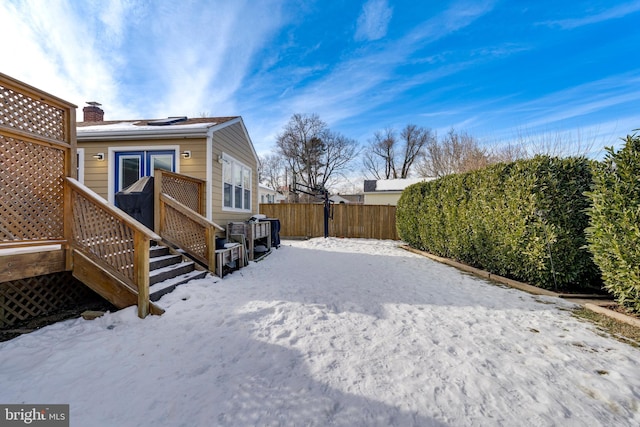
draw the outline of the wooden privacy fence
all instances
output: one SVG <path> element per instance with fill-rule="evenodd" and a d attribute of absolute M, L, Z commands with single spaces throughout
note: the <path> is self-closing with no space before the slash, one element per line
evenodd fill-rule
<path fill-rule="evenodd" d="M 333 237 L 383 239 L 398 240 L 396 225 L 396 207 L 388 205 L 365 205 L 337 204 L 331 206 L 333 218 L 329 220 L 329 235 Z M 324 237 L 324 206 L 320 204 L 260 204 L 260 212 L 270 218 L 278 218 L 281 224 L 280 235 L 284 237 Z"/>

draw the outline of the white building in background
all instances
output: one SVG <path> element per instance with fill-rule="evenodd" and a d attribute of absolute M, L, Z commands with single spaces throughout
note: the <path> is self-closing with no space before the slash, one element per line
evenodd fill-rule
<path fill-rule="evenodd" d="M 260 204 L 277 203 L 282 203 L 286 198 L 285 196 L 270 188 L 263 185 L 258 185 L 258 200 Z"/>
<path fill-rule="evenodd" d="M 396 205 L 404 189 L 413 184 L 421 182 L 434 180 L 436 178 L 409 178 L 405 179 L 364 180 L 364 204 L 369 205 Z"/>

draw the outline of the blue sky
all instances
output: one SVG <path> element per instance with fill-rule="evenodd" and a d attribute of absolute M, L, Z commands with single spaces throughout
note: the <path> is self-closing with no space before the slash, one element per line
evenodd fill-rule
<path fill-rule="evenodd" d="M 358 1 L 281 1 L 275 0 L 231 1 L 5 0 L 0 3 L 1 72 L 83 107 L 86 100 L 102 102 L 106 120 L 165 117 L 179 115 L 242 116 L 258 152 L 264 155 L 272 149 L 276 136 L 294 113 L 317 113 L 332 129 L 365 144 L 377 130 L 413 123 L 443 133 L 452 127 L 471 134 L 487 144 L 519 138 L 539 138 L 550 135 L 593 141 L 597 147 L 618 144 L 618 139 L 640 127 L 640 24 L 640 1 L 576 0 L 501 1 L 497 0 L 418 1 L 382 0 Z"/>

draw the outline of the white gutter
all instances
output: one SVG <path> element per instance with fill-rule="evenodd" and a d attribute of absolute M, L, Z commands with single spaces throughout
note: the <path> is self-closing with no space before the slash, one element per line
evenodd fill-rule
<path fill-rule="evenodd" d="M 198 138 L 206 136 L 212 127 L 196 127 L 191 129 L 187 128 L 177 128 L 159 127 L 159 129 L 148 129 L 144 128 L 132 129 L 108 130 L 84 130 L 81 128 L 77 128 L 77 141 L 87 140 L 96 141 L 109 141 L 127 139 L 142 139 L 140 140 L 154 139 Z"/>

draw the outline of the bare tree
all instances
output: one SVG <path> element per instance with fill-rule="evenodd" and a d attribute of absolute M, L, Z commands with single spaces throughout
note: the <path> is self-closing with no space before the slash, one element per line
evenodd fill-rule
<path fill-rule="evenodd" d="M 601 151 L 600 149 L 594 149 L 594 147 L 603 146 L 607 145 L 604 141 L 599 145 L 595 137 L 585 137 L 579 130 L 572 132 L 544 132 L 535 134 L 519 131 L 514 138 L 505 143 L 495 143 L 488 151 L 490 163 L 507 162 L 512 162 L 517 160 L 531 158 L 537 155 L 545 155 L 561 157 L 574 156 L 597 157 Z"/>
<path fill-rule="evenodd" d="M 299 182 L 314 189 L 326 188 L 337 176 L 348 170 L 350 162 L 359 154 L 356 141 L 330 131 L 326 123 L 315 114 L 310 115 L 294 114 L 281 133 L 277 137 L 276 143 L 279 151 L 288 167 Z"/>
<path fill-rule="evenodd" d="M 574 132 L 566 131 L 539 132 L 537 133 L 522 131 L 517 132 L 515 145 L 521 147 L 526 153 L 526 157 L 533 157 L 539 154 L 561 157 L 574 156 L 589 156 L 597 145 L 596 136 L 585 135 L 579 130 Z"/>
<path fill-rule="evenodd" d="M 490 147 L 488 154 L 490 164 L 501 163 L 507 163 L 516 161 L 522 159 L 528 158 L 527 148 L 522 143 L 512 143 L 510 142 L 505 145 L 496 146 Z"/>
<path fill-rule="evenodd" d="M 286 184 L 286 175 L 285 160 L 278 154 L 271 153 L 260 157 L 259 160 L 259 168 L 258 172 L 259 176 L 259 182 L 263 183 L 272 189 L 282 193 Z"/>
<path fill-rule="evenodd" d="M 419 172 L 421 176 L 430 177 L 440 177 L 454 173 L 460 173 L 482 168 L 488 166 L 490 163 L 489 155 L 486 150 L 480 147 L 476 139 L 469 135 L 465 132 L 459 133 L 452 129 L 443 137 L 439 140 L 435 138 L 429 141 L 423 162 L 419 165 Z"/>
<path fill-rule="evenodd" d="M 421 128 L 409 123 L 401 132 L 401 137 L 404 143 L 404 150 L 401 170 L 399 178 L 408 178 L 410 170 L 415 161 L 419 159 L 423 154 L 423 149 L 429 143 L 435 139 L 430 129 Z"/>
<path fill-rule="evenodd" d="M 394 177 L 395 171 L 395 147 L 397 142 L 394 130 L 389 127 L 383 131 L 376 131 L 372 140 L 370 141 L 368 149 L 363 153 L 363 165 L 366 171 L 370 173 L 377 179 L 388 179 Z"/>
<path fill-rule="evenodd" d="M 431 130 L 411 124 L 407 124 L 400 134 L 400 139 L 396 138 L 396 133 L 392 128 L 388 128 L 383 131 L 376 131 L 373 138 L 370 142 L 368 148 L 363 155 L 363 165 L 366 173 L 372 174 L 376 179 L 407 178 L 410 174 L 412 166 L 423 154 L 425 146 L 433 138 Z"/>

